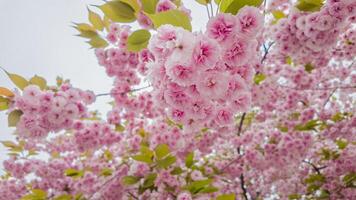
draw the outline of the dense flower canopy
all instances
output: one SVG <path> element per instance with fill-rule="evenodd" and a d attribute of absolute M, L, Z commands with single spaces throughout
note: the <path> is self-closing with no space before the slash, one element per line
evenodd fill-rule
<path fill-rule="evenodd" d="M 3 145 L 8 148 L 10 157 L 3 163 L 5 175 L 0 179 L 0 200 L 71 200 L 127 200 L 131 199 L 184 200 L 215 200 L 304 199 L 356 199 L 356 118 L 355 114 L 356 92 L 356 10 L 356 2 L 352 0 L 264 0 L 247 1 L 243 0 L 196 0 L 201 6 L 206 6 L 209 18 L 204 31 L 192 32 L 190 11 L 178 0 L 114 0 L 97 7 L 103 12 L 103 16 L 89 10 L 89 24 L 81 23 L 75 27 L 94 49 L 99 63 L 115 81 L 109 94 L 98 94 L 76 88 L 69 81 L 58 78 L 56 86 L 49 86 L 42 77 L 36 76 L 28 80 L 16 74 L 5 72 L 19 89 L 11 90 L 0 87 L 0 110 L 6 110 L 9 118 L 9 126 L 14 127 L 15 141 L 2 141 Z M 88 106 L 104 95 L 112 95 L 112 110 L 103 117 L 95 111 L 91 111 Z M 135 21 L 142 29 L 136 30 L 128 24 Z"/>

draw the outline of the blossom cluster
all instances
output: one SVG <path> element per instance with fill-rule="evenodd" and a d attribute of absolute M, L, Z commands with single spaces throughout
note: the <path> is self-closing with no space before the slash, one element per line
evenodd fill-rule
<path fill-rule="evenodd" d="M 93 92 L 89 91 L 83 91 L 73 87 L 69 84 L 64 84 L 56 91 L 49 90 L 43 91 L 37 86 L 31 85 L 26 87 L 22 94 L 17 94 L 14 99 L 13 105 L 13 109 L 21 110 L 22 114 L 17 126 L 20 136 L 27 138 L 43 138 L 51 131 L 56 132 L 67 128 L 71 128 L 74 121 L 87 116 L 86 106 L 94 102 L 95 100 L 95 96 Z"/>
<path fill-rule="evenodd" d="M 291 12 L 287 18 L 280 19 L 277 24 L 273 27 L 272 32 L 273 37 L 278 47 L 278 52 L 285 56 L 289 56 L 299 63 L 306 64 L 312 61 L 319 63 L 326 63 L 330 60 L 327 58 L 330 54 L 334 45 L 337 41 L 339 36 L 349 27 L 355 12 L 355 3 L 349 0 L 335 1 L 330 0 L 317 12 L 303 12 L 296 9 L 291 11 Z"/>
<path fill-rule="evenodd" d="M 154 62 L 149 63 L 150 76 L 154 91 L 154 96 L 158 106 L 169 108 L 169 115 L 175 122 L 195 128 L 200 128 L 204 125 L 209 126 L 224 126 L 232 124 L 234 115 L 238 112 L 245 112 L 250 108 L 251 96 L 250 88 L 252 83 L 251 78 L 254 72 L 252 61 L 257 55 L 257 43 L 256 36 L 262 28 L 263 19 L 257 8 L 251 7 L 245 7 L 235 16 L 228 14 L 219 14 L 208 22 L 206 33 L 191 33 L 183 29 L 167 25 L 160 27 L 157 34 L 150 41 L 148 48 L 155 58 Z"/>

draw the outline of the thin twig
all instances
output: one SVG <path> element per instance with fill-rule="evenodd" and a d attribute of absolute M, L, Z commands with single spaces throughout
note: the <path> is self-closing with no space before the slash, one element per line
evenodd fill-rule
<path fill-rule="evenodd" d="M 263 64 L 263 63 L 266 59 L 269 52 L 271 48 L 275 42 L 274 41 L 270 43 L 268 47 L 264 46 L 266 45 L 264 43 L 263 45 L 265 52 L 262 59 L 261 60 L 261 64 Z"/>
<path fill-rule="evenodd" d="M 127 94 L 125 93 L 135 92 L 145 89 L 149 88 L 150 87 L 152 86 L 150 85 L 146 86 L 141 88 L 133 89 L 127 92 L 122 92 L 118 93 L 112 92 L 114 93 L 104 93 L 96 95 L 96 97 L 105 96 L 112 95 Z"/>
<path fill-rule="evenodd" d="M 132 197 L 137 200 L 139 200 L 139 198 L 134 195 L 130 192 L 127 193 Z"/>
<path fill-rule="evenodd" d="M 245 186 L 245 184 L 244 175 L 242 174 L 240 175 L 240 179 L 241 183 L 240 181 L 241 188 L 243 191 L 243 195 L 245 199 L 246 200 L 248 200 L 247 194 L 247 190 Z"/>
<path fill-rule="evenodd" d="M 240 185 L 243 192 L 243 197 L 244 195 L 245 200 L 248 200 L 247 194 L 247 190 L 245 184 L 244 176 L 243 173 L 241 173 L 240 178 Z M 237 135 L 240 136 L 241 136 L 241 134 L 243 123 L 245 119 L 246 113 L 243 113 L 241 117 L 238 129 Z M 239 155 L 240 154 L 241 156 L 241 150 L 240 145 L 237 149 Z"/>
<path fill-rule="evenodd" d="M 326 166 L 320 167 L 315 166 L 314 164 L 308 161 L 304 160 L 302 162 L 309 164 L 311 167 L 312 165 L 312 167 L 320 176 L 321 172 L 320 170 L 326 168 Z"/>
<path fill-rule="evenodd" d="M 304 89 L 300 88 L 295 88 L 284 85 L 280 85 L 278 86 L 282 87 L 295 90 L 322 90 L 320 91 L 324 90 L 328 90 L 341 89 L 351 89 L 356 88 L 356 84 L 355 86 L 342 86 L 332 87 L 316 88 L 308 88 Z"/>
<path fill-rule="evenodd" d="M 326 100 L 323 104 L 323 109 L 325 107 L 330 100 L 332 96 L 337 90 L 339 88 L 335 88 L 330 94 Z"/>

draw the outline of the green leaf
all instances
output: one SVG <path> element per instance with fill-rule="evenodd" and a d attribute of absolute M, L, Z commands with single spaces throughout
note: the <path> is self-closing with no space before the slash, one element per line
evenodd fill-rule
<path fill-rule="evenodd" d="M 312 174 L 310 175 L 303 181 L 308 184 L 314 183 L 318 183 L 320 184 L 325 182 L 325 177 L 321 174 Z"/>
<path fill-rule="evenodd" d="M 192 29 L 190 18 L 182 11 L 174 9 L 175 10 L 171 10 L 158 13 L 154 14 L 147 14 L 153 23 L 155 28 L 157 29 L 158 28 L 162 25 L 166 24 L 170 24 L 174 26 L 181 27 L 189 31 L 193 30 Z"/>
<path fill-rule="evenodd" d="M 219 191 L 219 189 L 213 186 L 208 186 L 199 191 L 199 193 L 213 193 Z"/>
<path fill-rule="evenodd" d="M 272 13 L 273 17 L 274 15 L 275 21 L 274 19 L 273 24 L 277 23 L 280 19 L 284 18 L 287 16 L 283 13 L 284 12 L 279 10 L 276 10 L 272 11 Z"/>
<path fill-rule="evenodd" d="M 244 7 L 245 6 L 253 6 L 258 7 L 262 4 L 263 0 L 224 0 L 223 2 L 222 0 L 220 7 L 220 11 L 224 13 L 232 13 L 230 14 L 236 15 L 240 9 Z"/>
<path fill-rule="evenodd" d="M 259 73 L 255 75 L 254 78 L 254 82 L 257 86 L 258 85 L 266 79 L 266 76 L 263 74 L 261 73 Z"/>
<path fill-rule="evenodd" d="M 8 126 L 11 127 L 15 127 L 20 119 L 21 115 L 22 117 L 23 112 L 20 110 L 15 110 L 11 112 L 8 116 Z"/>
<path fill-rule="evenodd" d="M 119 0 L 122 2 L 127 4 L 132 7 L 135 12 L 141 11 L 140 10 L 140 5 L 139 5 L 137 0 Z"/>
<path fill-rule="evenodd" d="M 288 199 L 291 200 L 297 200 L 301 198 L 301 195 L 299 194 L 290 194 L 289 196 L 288 194 Z"/>
<path fill-rule="evenodd" d="M 291 57 L 289 55 L 288 58 L 287 56 L 285 60 L 288 65 L 293 65 L 293 61 Z"/>
<path fill-rule="evenodd" d="M 335 140 L 337 141 L 335 142 L 340 150 L 342 150 L 346 148 L 348 144 L 348 142 L 344 140 L 340 139 L 337 139 L 339 140 Z"/>
<path fill-rule="evenodd" d="M 148 187 L 154 186 L 154 181 L 155 181 L 157 177 L 157 173 L 150 173 L 152 174 L 148 174 L 146 177 L 142 186 L 145 188 L 150 188 Z"/>
<path fill-rule="evenodd" d="M 14 95 L 14 93 L 10 90 L 4 87 L 0 87 L 0 96 L 9 97 L 13 97 Z"/>
<path fill-rule="evenodd" d="M 122 179 L 122 183 L 125 185 L 132 185 L 137 183 L 140 179 L 139 177 L 133 176 L 124 176 Z"/>
<path fill-rule="evenodd" d="M 235 200 L 236 196 L 235 198 L 235 194 L 224 194 L 219 196 L 215 199 L 218 200 Z"/>
<path fill-rule="evenodd" d="M 144 162 L 150 164 L 153 162 L 152 159 L 153 158 L 147 155 L 135 155 L 131 157 L 133 158 L 132 159 L 136 160 L 137 161 Z"/>
<path fill-rule="evenodd" d="M 93 26 L 95 29 L 100 30 L 102 31 L 104 27 L 104 23 L 100 16 L 96 13 L 92 11 L 88 8 L 88 18 L 90 22 Z"/>
<path fill-rule="evenodd" d="M 153 157 L 154 153 L 150 148 L 144 145 L 141 145 L 140 150 L 140 152 L 144 155 L 146 155 L 150 157 Z"/>
<path fill-rule="evenodd" d="M 185 161 L 185 166 L 189 168 L 191 168 L 193 166 L 194 162 L 194 152 L 195 151 L 191 152 L 186 156 Z"/>
<path fill-rule="evenodd" d="M 206 5 L 212 1 L 210 0 L 195 0 L 196 2 L 202 5 Z"/>
<path fill-rule="evenodd" d="M 71 169 L 66 169 L 64 173 L 65 173 L 65 177 L 66 176 L 74 178 L 78 178 L 83 177 L 84 173 L 83 169 L 82 171 L 81 169 L 80 171 L 75 169 L 69 168 Z"/>
<path fill-rule="evenodd" d="M 309 63 L 304 66 L 306 72 L 307 71 L 309 73 L 310 73 L 315 69 L 313 65 Z"/>
<path fill-rule="evenodd" d="M 92 48 L 103 48 L 107 46 L 108 46 L 108 45 L 107 41 L 98 36 L 91 38 L 91 40 L 87 43 L 90 44 Z"/>
<path fill-rule="evenodd" d="M 183 173 L 183 172 L 182 168 L 178 167 L 175 167 L 170 173 L 173 175 L 178 175 L 182 173 Z"/>
<path fill-rule="evenodd" d="M 3 69 L 3 71 L 7 74 L 10 79 L 18 88 L 22 90 L 29 85 L 29 82 L 23 77 L 19 75 L 12 73 L 10 73 Z"/>
<path fill-rule="evenodd" d="M 342 179 L 346 187 L 355 187 L 356 185 L 356 174 L 355 172 L 351 172 L 347 174 L 342 178 L 344 179 Z"/>
<path fill-rule="evenodd" d="M 39 189 L 33 189 L 31 192 L 31 194 L 26 195 L 21 198 L 21 200 L 46 200 L 47 198 L 47 192 L 43 190 Z"/>
<path fill-rule="evenodd" d="M 143 9 L 144 12 L 150 14 L 154 14 L 156 10 L 156 5 L 157 7 L 158 0 L 141 0 L 141 2 Z"/>
<path fill-rule="evenodd" d="M 311 120 L 309 121 L 305 124 L 300 124 L 295 126 L 295 130 L 300 131 L 307 131 L 316 130 L 316 127 L 320 125 L 319 120 Z"/>
<path fill-rule="evenodd" d="M 78 24 L 75 24 L 77 25 L 73 27 L 78 30 L 81 33 L 78 36 L 86 38 L 93 38 L 98 36 L 97 32 L 96 32 L 95 28 L 94 28 L 88 24 L 82 23 Z"/>
<path fill-rule="evenodd" d="M 39 86 L 41 90 L 43 90 L 47 88 L 47 84 L 46 80 L 42 77 L 36 75 L 30 79 L 29 83 L 35 85 Z"/>
<path fill-rule="evenodd" d="M 61 195 L 60 195 L 54 198 L 54 200 L 72 200 L 72 196 L 67 194 L 63 194 Z"/>
<path fill-rule="evenodd" d="M 117 132 L 124 132 L 125 131 L 125 127 L 121 124 L 116 124 L 115 129 Z"/>
<path fill-rule="evenodd" d="M 0 111 L 7 110 L 9 108 L 9 104 L 10 100 L 6 98 L 0 96 Z"/>
<path fill-rule="evenodd" d="M 171 165 L 176 162 L 176 157 L 171 155 L 169 156 L 168 156 L 165 158 L 161 160 L 158 160 L 157 162 L 157 166 L 161 168 L 167 168 Z"/>
<path fill-rule="evenodd" d="M 113 171 L 111 168 L 103 168 L 100 173 L 101 176 L 108 177 L 106 176 L 111 176 Z"/>
<path fill-rule="evenodd" d="M 13 148 L 17 147 L 17 144 L 13 143 L 15 142 L 9 141 L 1 141 L 1 142 L 5 147 L 9 148 Z"/>
<path fill-rule="evenodd" d="M 147 47 L 149 40 L 151 36 L 150 32 L 144 29 L 142 29 L 134 32 L 128 37 L 127 44 L 127 49 L 132 52 L 138 52 Z"/>
<path fill-rule="evenodd" d="M 105 160 L 111 161 L 109 160 L 113 160 L 113 155 L 109 150 L 105 150 L 104 153 L 104 157 L 107 159 Z"/>
<path fill-rule="evenodd" d="M 213 179 L 207 179 L 203 180 L 195 181 L 192 182 L 188 185 L 184 187 L 184 188 L 188 190 L 192 193 L 195 194 L 202 190 L 203 189 L 207 186 L 212 183 Z"/>
<path fill-rule="evenodd" d="M 319 11 L 320 9 L 323 5 L 323 0 L 299 0 L 296 6 L 300 11 L 306 11 L 308 12 Z"/>
<path fill-rule="evenodd" d="M 164 144 L 160 144 L 155 148 L 155 152 L 157 159 L 161 160 L 159 159 L 161 159 L 168 155 L 170 153 L 170 149 L 169 149 L 168 145 Z"/>
<path fill-rule="evenodd" d="M 128 23 L 133 22 L 136 20 L 135 13 L 134 9 L 129 5 L 128 4 L 121 1 L 110 1 L 98 7 L 102 10 L 106 17 L 107 17 L 113 21 L 116 22 Z"/>

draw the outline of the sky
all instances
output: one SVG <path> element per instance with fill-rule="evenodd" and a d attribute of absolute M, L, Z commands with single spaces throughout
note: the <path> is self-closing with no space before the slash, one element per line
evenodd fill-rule
<path fill-rule="evenodd" d="M 33 1 L 23 0 L 0 0 L 0 66 L 12 73 L 20 74 L 26 78 L 30 78 L 36 74 L 40 76 L 45 77 L 48 83 L 54 85 L 57 76 L 62 76 L 63 78 L 70 79 L 73 86 L 86 90 L 88 89 L 93 91 L 97 94 L 110 92 L 112 83 L 112 79 L 106 76 L 104 68 L 98 65 L 94 52 L 90 50 L 84 39 L 74 36 L 77 32 L 71 26 L 73 22 L 87 22 L 87 11 L 86 7 L 92 5 L 100 5 L 104 1 L 92 0 L 37 0 Z M 203 30 L 207 20 L 207 16 L 205 7 L 198 4 L 192 0 L 183 0 L 185 6 L 191 10 L 193 20 L 192 24 L 195 31 Z M 14 137 L 12 133 L 15 129 L 7 127 L 7 116 L 4 112 L 0 112 L 0 141 L 10 140 Z M 101 97 L 92 107 L 104 113 L 111 107 L 107 104 L 111 97 Z M 0 71 L 0 86 L 12 89 L 15 88 L 4 72 Z M 6 149 L 0 144 L 0 163 L 7 158 Z M 0 174 L 2 174 L 2 164 L 0 164 Z M 93 10 L 99 12 L 96 8 L 92 7 Z"/>

